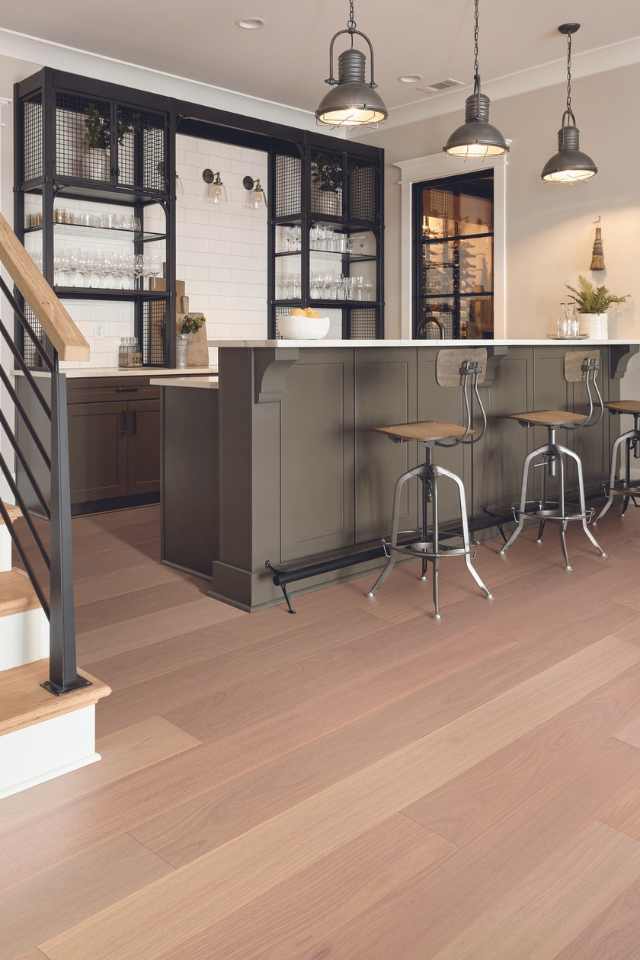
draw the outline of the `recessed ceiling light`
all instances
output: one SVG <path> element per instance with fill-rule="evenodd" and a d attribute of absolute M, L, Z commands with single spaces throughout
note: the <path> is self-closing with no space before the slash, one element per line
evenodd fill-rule
<path fill-rule="evenodd" d="M 236 21 L 236 26 L 245 30 L 256 30 L 261 29 L 264 25 L 264 19 L 257 17 L 250 18 L 244 18 Z"/>
<path fill-rule="evenodd" d="M 409 74 L 407 75 L 402 75 L 398 77 L 399 82 L 405 84 L 416 84 L 420 82 L 424 77 L 420 74 Z"/>

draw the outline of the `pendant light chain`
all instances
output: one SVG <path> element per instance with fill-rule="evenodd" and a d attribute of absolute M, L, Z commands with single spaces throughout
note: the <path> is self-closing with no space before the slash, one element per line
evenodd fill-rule
<path fill-rule="evenodd" d="M 347 30 L 352 34 L 357 28 L 355 17 L 354 6 L 354 0 L 349 0 L 349 17 L 347 23 Z"/>
<path fill-rule="evenodd" d="M 572 103 L 572 35 L 570 32 L 568 35 L 567 60 L 567 113 L 573 118 Z"/>
<path fill-rule="evenodd" d="M 479 60 L 479 0 L 475 0 L 474 29 L 474 89 L 477 94 L 480 89 Z"/>

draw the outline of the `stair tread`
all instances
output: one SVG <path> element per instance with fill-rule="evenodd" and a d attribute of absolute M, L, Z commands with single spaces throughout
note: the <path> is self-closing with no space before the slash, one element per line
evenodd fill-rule
<path fill-rule="evenodd" d="M 19 569 L 15 568 L 10 571 L 0 573 L 0 617 L 7 616 L 33 609 L 41 606 L 26 573 Z"/>
<path fill-rule="evenodd" d="M 54 696 L 39 685 L 48 679 L 49 669 L 49 660 L 45 658 L 0 673 L 0 736 L 22 728 L 75 710 L 95 703 L 111 693 L 111 687 L 84 671 L 78 670 L 80 674 L 91 682 L 91 686 L 83 687 L 62 696 Z"/>
<path fill-rule="evenodd" d="M 3 501 L 6 510 L 9 516 L 9 519 L 13 522 L 20 518 L 22 515 L 20 508 L 12 504 Z M 4 517 L 0 512 L 0 526 L 4 525 Z"/>

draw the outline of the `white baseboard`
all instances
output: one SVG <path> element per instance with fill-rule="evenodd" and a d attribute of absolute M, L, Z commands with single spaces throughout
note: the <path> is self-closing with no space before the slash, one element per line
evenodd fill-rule
<path fill-rule="evenodd" d="M 17 793 L 97 761 L 101 758 L 95 751 L 95 703 L 81 708 L 17 730 L 0 737 L 0 799 Z"/>
<path fill-rule="evenodd" d="M 41 608 L 36 608 L 31 610 L 14 614 L 0 618 L 0 671 L 8 670 L 49 656 L 49 623 L 45 614 Z"/>

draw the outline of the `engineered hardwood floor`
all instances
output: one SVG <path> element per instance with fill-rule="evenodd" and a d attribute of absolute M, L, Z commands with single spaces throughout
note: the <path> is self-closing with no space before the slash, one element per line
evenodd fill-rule
<path fill-rule="evenodd" d="M 365 598 L 365 580 L 354 580 L 298 596 L 295 618 L 278 606 L 250 616 L 206 597 L 203 582 L 159 565 L 159 509 L 150 507 L 74 520 L 76 595 L 80 664 L 114 688 L 97 712 L 99 763 L 0 803 L 0 960 L 606 960 L 640 960 L 640 511 L 606 519 L 598 534 L 610 557 L 602 562 L 576 533 L 570 537 L 575 573 L 564 574 L 555 536 L 538 547 L 532 530 L 504 560 L 491 542 L 478 549 L 478 566 L 496 599 L 483 601 L 460 563 L 448 563 L 441 579 L 443 622 L 431 620 L 430 587 L 419 582 L 411 563 L 398 568 L 374 602 Z"/>

